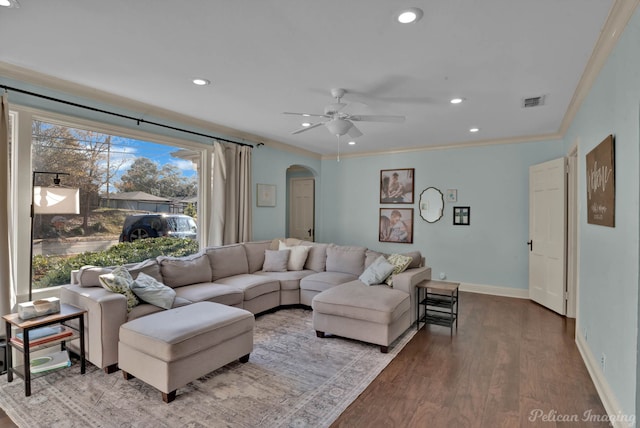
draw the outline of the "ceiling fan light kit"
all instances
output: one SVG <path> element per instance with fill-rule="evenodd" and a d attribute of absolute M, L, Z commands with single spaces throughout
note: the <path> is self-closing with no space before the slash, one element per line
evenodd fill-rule
<path fill-rule="evenodd" d="M 356 138 L 364 134 L 352 122 L 376 122 L 401 123 L 405 121 L 405 116 L 379 115 L 356 115 L 345 112 L 349 104 L 341 102 L 341 98 L 345 95 L 347 91 L 341 88 L 335 88 L 330 91 L 336 102 L 327 105 L 324 109 L 324 114 L 318 114 L 291 112 L 284 112 L 283 114 L 300 116 L 305 117 L 321 117 L 328 120 L 307 125 L 303 124 L 303 128 L 293 131 L 292 134 L 298 134 L 323 125 L 326 127 L 331 134 L 339 137 L 347 134 L 352 138 Z"/>

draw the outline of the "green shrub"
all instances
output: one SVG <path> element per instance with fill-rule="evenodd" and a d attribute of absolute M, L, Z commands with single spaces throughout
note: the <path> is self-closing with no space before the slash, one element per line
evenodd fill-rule
<path fill-rule="evenodd" d="M 196 240 L 164 237 L 149 239 L 137 240 L 131 243 L 120 243 L 111 247 L 107 250 L 95 252 L 89 252 L 69 257 L 59 256 L 35 256 L 33 260 L 34 276 L 34 288 L 42 288 L 66 284 L 70 282 L 71 271 L 86 265 L 103 266 L 111 266 L 137 262 L 163 255 L 179 257 L 193 254 L 199 251 L 199 244 Z"/>

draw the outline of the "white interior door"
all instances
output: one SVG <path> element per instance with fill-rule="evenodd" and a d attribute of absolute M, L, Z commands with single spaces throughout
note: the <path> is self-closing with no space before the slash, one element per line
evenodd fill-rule
<path fill-rule="evenodd" d="M 529 260 L 529 293 L 531 299 L 562 315 L 566 313 L 566 301 L 565 297 L 566 283 L 566 181 L 567 177 L 565 157 L 529 167 L 529 174 Z"/>
<path fill-rule="evenodd" d="M 290 237 L 310 241 L 314 241 L 314 184 L 315 182 L 313 178 L 292 178 L 290 182 Z"/>

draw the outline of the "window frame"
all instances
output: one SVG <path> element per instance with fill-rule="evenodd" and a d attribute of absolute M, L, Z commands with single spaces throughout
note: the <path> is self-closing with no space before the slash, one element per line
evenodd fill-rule
<path fill-rule="evenodd" d="M 196 155 L 193 160 L 196 164 L 198 179 L 198 202 L 197 206 L 198 224 L 198 241 L 201 249 L 207 247 L 209 240 L 209 219 L 211 214 L 210 205 L 212 187 L 213 145 L 164 135 L 145 130 L 133 128 L 15 104 L 11 104 L 8 109 L 13 121 L 12 134 L 11 175 L 11 201 L 10 220 L 13 225 L 10 238 L 12 242 L 12 267 L 16 293 L 18 302 L 27 300 L 28 292 L 30 247 L 32 244 L 30 234 L 30 218 L 32 167 L 32 121 L 37 120 L 53 124 L 172 146 L 179 150 L 193 151 Z M 33 289 L 33 299 L 59 295 L 59 287 L 48 287 L 44 289 Z"/>

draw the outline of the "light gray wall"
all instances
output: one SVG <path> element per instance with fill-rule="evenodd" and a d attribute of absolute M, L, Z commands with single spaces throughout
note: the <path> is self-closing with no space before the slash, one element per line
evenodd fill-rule
<path fill-rule="evenodd" d="M 631 415 L 637 412 L 638 369 L 639 255 L 639 193 L 640 135 L 639 131 L 640 71 L 640 13 L 637 11 L 624 32 L 565 136 L 566 147 L 579 143 L 579 256 L 579 292 L 577 333 L 585 337 L 590 351 L 597 362 L 606 354 L 605 378 L 625 414 Z M 586 177 L 585 155 L 610 134 L 615 134 L 615 179 L 616 189 L 615 228 L 587 224 Z"/>
<path fill-rule="evenodd" d="M 470 148 L 426 151 L 355 158 L 343 158 L 340 163 L 330 159 L 322 162 L 322 185 L 320 217 L 325 221 L 318 237 L 318 241 L 362 245 L 389 253 L 416 250 L 423 252 L 436 277 L 441 271 L 451 280 L 477 284 L 523 289 L 528 288 L 528 166 L 564 156 L 564 147 L 560 140 Z M 414 208 L 414 244 L 378 243 L 379 208 L 393 207 Z M 415 202 L 410 205 L 379 204 L 380 169 L 415 168 Z M 431 186 L 440 189 L 444 194 L 447 189 L 457 189 L 458 197 L 455 203 L 445 202 L 444 217 L 435 223 L 428 223 L 419 217 L 418 202 L 420 192 Z M 453 206 L 471 206 L 470 226 L 454 226 L 452 216 Z"/>

